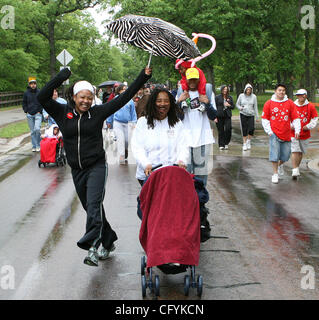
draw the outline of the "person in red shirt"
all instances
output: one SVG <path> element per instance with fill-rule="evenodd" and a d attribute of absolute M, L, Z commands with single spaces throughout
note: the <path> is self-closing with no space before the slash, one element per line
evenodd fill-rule
<path fill-rule="evenodd" d="M 279 175 L 284 175 L 283 167 L 283 163 L 289 160 L 291 152 L 291 121 L 295 129 L 295 138 L 299 140 L 300 126 L 300 121 L 294 103 L 286 95 L 286 86 L 283 84 L 278 84 L 275 88 L 275 92 L 271 99 L 266 102 L 263 109 L 262 118 L 262 124 L 265 131 L 270 137 L 269 140 L 270 143 L 269 148 L 269 161 L 272 162 L 273 169 L 272 182 L 277 184 L 279 180 Z"/>
<path fill-rule="evenodd" d="M 292 164 L 293 168 L 292 173 L 292 178 L 295 179 L 300 175 L 299 167 L 302 160 L 303 154 L 305 154 L 309 143 L 309 138 L 311 137 L 310 130 L 316 127 L 318 120 L 318 114 L 314 104 L 310 103 L 307 98 L 307 92 L 305 89 L 301 89 L 296 92 L 297 99 L 294 103 L 296 107 L 297 112 L 301 122 L 301 130 L 299 140 L 295 139 L 295 131 L 292 127 L 291 134 L 291 140 Z"/>

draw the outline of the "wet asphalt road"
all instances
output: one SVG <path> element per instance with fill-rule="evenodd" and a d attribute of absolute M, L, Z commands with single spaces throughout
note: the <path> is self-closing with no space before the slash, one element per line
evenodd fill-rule
<path fill-rule="evenodd" d="M 136 214 L 136 198 L 140 189 L 135 177 L 135 165 L 118 166 L 114 157 L 116 150 L 114 143 L 108 147 L 109 171 L 104 204 L 109 222 L 119 235 L 115 251 L 108 260 L 101 262 L 97 268 L 84 265 L 85 252 L 76 246 L 77 240 L 82 236 L 85 226 L 85 213 L 76 197 L 69 167 L 38 168 L 39 154 L 32 154 L 28 144 L 18 151 L 0 159 L 0 192 L 1 196 L 0 219 L 0 268 L 8 265 L 14 267 L 14 289 L 0 289 L 0 299 L 100 299 L 141 300 L 140 261 L 143 251 L 138 240 L 140 222 Z M 212 227 L 212 238 L 201 245 L 200 262 L 196 272 L 205 278 L 202 300 L 223 299 L 318 299 L 319 222 L 318 218 L 319 192 L 318 175 L 306 168 L 305 161 L 302 167 L 302 177 L 297 181 L 291 181 L 289 163 L 285 166 L 286 174 L 277 186 L 270 183 L 271 167 L 267 160 L 267 139 L 260 129 L 257 133 L 251 152 L 242 154 L 238 127 L 235 122 L 233 140 L 229 151 L 219 152 L 215 144 L 211 162 L 212 171 L 208 180 L 208 188 L 211 198 L 208 204 L 210 211 L 209 220 Z M 160 300 L 191 299 L 198 300 L 195 290 L 191 290 L 188 299 L 183 294 L 183 274 L 167 276 L 157 271 L 160 276 L 161 290 Z M 316 285 L 314 290 L 301 289 L 301 268 L 305 265 L 314 266 Z M 317 153 L 316 137 L 309 154 Z M 153 299 L 153 295 L 148 292 L 146 299 Z M 5 273 L 0 273 L 0 280 L 4 279 Z"/>

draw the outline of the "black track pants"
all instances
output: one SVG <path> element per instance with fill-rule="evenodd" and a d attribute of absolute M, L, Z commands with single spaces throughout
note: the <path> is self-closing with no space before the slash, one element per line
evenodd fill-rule
<path fill-rule="evenodd" d="M 84 236 L 78 241 L 77 245 L 82 249 L 87 250 L 92 246 L 98 248 L 101 243 L 106 250 L 111 248 L 113 242 L 117 240 L 117 236 L 106 219 L 103 203 L 105 192 L 105 187 L 108 171 L 106 162 L 99 162 L 89 168 L 83 169 L 72 169 L 72 175 L 75 187 L 78 195 L 83 207 L 87 214 L 86 231 Z"/>
<path fill-rule="evenodd" d="M 219 147 L 224 147 L 230 143 L 231 139 L 232 131 L 232 127 L 231 118 L 227 117 L 221 117 L 223 118 L 218 118 L 218 121 L 216 125 L 218 130 L 218 139 Z"/>

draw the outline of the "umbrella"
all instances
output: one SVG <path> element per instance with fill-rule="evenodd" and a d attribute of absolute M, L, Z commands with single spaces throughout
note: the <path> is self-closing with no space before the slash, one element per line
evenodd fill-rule
<path fill-rule="evenodd" d="M 155 17 L 148 17 L 136 15 L 126 15 L 108 24 L 107 28 L 114 32 L 118 36 L 120 40 L 133 45 L 151 53 L 150 60 L 152 55 L 157 56 L 165 56 L 177 59 L 183 59 L 188 60 L 201 55 L 200 51 L 192 40 L 188 38 L 183 30 L 172 24 Z"/>
<path fill-rule="evenodd" d="M 102 88 L 104 88 L 108 86 L 112 86 L 117 83 L 121 83 L 118 81 L 108 80 L 110 81 L 106 81 L 102 83 L 97 87 Z"/>

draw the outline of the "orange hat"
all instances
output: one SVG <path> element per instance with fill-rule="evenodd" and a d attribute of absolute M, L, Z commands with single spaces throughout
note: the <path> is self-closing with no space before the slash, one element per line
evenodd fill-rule
<path fill-rule="evenodd" d="M 35 82 L 36 82 L 36 78 L 34 77 L 29 77 L 28 79 L 28 83 Z"/>

